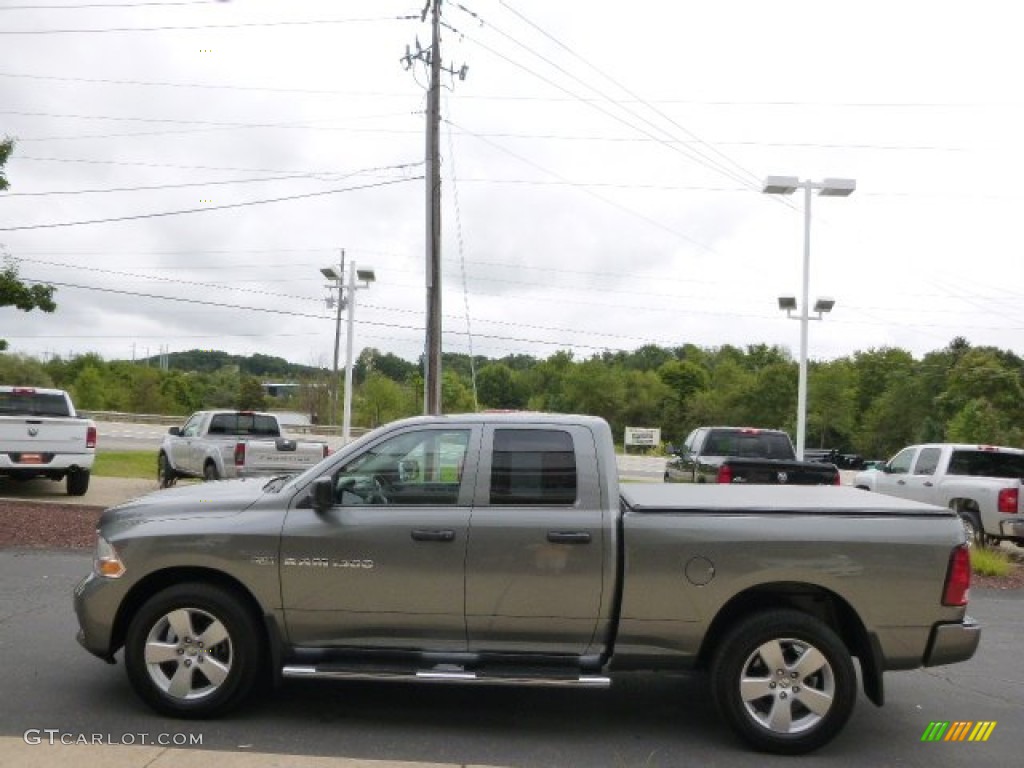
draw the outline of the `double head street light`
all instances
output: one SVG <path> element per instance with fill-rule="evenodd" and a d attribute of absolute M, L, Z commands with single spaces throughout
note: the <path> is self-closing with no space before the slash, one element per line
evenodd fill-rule
<path fill-rule="evenodd" d="M 374 270 L 367 268 L 357 269 L 355 262 L 349 262 L 348 284 L 343 296 L 342 285 L 344 266 L 344 252 L 342 252 L 342 263 L 340 272 L 331 267 L 327 267 L 320 270 L 324 277 L 334 282 L 338 292 L 335 335 L 333 392 L 337 391 L 337 378 L 341 309 L 348 307 L 347 324 L 347 339 L 342 432 L 342 443 L 347 444 L 351 437 L 351 410 L 353 379 L 353 355 L 354 321 L 357 289 L 367 288 L 376 279 Z M 336 409 L 336 394 L 332 401 L 332 406 Z"/>
<path fill-rule="evenodd" d="M 812 190 L 817 190 L 820 196 L 831 197 L 847 197 L 856 190 L 856 180 L 827 178 L 819 182 L 808 180 L 801 181 L 797 177 L 785 176 L 770 176 L 765 179 L 762 191 L 767 194 L 793 194 L 798 188 L 805 191 L 804 216 L 804 239 L 802 297 L 797 318 L 801 323 L 797 416 L 797 459 L 804 460 L 806 429 L 807 393 L 808 328 L 810 319 L 822 319 L 824 314 L 831 311 L 835 303 L 832 298 L 818 298 L 813 308 L 818 318 L 810 318 L 809 293 L 811 201 Z M 796 298 L 791 295 L 778 298 L 779 308 L 787 312 L 787 317 L 793 317 L 792 313 L 798 309 Z"/>

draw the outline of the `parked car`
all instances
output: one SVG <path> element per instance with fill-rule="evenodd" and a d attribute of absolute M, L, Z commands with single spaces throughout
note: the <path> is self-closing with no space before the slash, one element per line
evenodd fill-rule
<path fill-rule="evenodd" d="M 164 438 L 158 453 L 157 474 L 161 487 L 170 487 L 180 477 L 199 477 L 210 480 L 301 472 L 319 461 L 329 453 L 327 443 L 285 438 L 275 414 L 247 411 L 224 410 L 220 411 L 201 411 L 192 415 L 181 428 L 172 427 Z"/>
<path fill-rule="evenodd" d="M 66 478 L 67 495 L 82 496 L 88 491 L 97 442 L 96 424 L 88 419 L 79 417 L 68 393 L 58 389 L 10 386 L 0 386 L 0 475 L 23 481 L 38 477 L 44 477 L 58 482 Z"/>
<path fill-rule="evenodd" d="M 987 540 L 1008 541 L 1024 547 L 1024 508 L 1021 504 L 1021 480 L 1024 476 L 1024 450 L 997 446 L 946 443 L 914 445 L 903 449 L 887 462 L 874 470 L 857 473 L 852 484 L 862 489 L 948 507 L 958 514 L 971 542 L 983 543 Z"/>
<path fill-rule="evenodd" d="M 798 461 L 791 441 L 786 431 L 745 427 L 699 427 L 691 432 L 684 443 L 666 463 L 664 478 L 666 482 L 782 484 L 807 485 L 840 485 L 840 474 L 835 465 L 809 461 Z"/>
<path fill-rule="evenodd" d="M 415 417 L 378 428 L 296 477 L 173 488 L 109 509 L 101 517 L 93 570 L 74 589 L 80 643 L 108 662 L 123 647 L 128 678 L 140 698 L 165 716 L 214 717 L 242 703 L 261 677 L 601 688 L 625 670 L 707 670 L 714 699 L 727 724 L 756 749 L 796 755 L 823 746 L 843 728 L 857 700 L 856 656 L 867 697 L 882 705 L 884 671 L 951 664 L 973 656 L 982 630 L 966 613 L 971 566 L 962 528 L 950 510 L 843 489 L 636 484 L 619 486 L 612 433 L 607 423 L 597 417 L 510 413 Z"/>

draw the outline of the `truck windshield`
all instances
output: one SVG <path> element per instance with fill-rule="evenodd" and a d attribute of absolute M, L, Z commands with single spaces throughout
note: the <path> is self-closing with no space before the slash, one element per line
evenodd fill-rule
<path fill-rule="evenodd" d="M 0 415 L 15 416 L 31 416 L 66 417 L 71 415 L 66 398 L 59 394 L 48 394 L 33 392 L 25 392 L 12 391 L 8 392 L 0 392 Z"/>

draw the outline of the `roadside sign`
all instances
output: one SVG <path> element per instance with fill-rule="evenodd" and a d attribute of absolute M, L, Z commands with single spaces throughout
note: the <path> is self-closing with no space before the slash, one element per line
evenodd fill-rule
<path fill-rule="evenodd" d="M 660 428 L 650 428 L 630 427 L 626 426 L 625 431 L 624 446 L 633 446 L 654 447 L 660 444 L 661 440 L 661 432 Z"/>

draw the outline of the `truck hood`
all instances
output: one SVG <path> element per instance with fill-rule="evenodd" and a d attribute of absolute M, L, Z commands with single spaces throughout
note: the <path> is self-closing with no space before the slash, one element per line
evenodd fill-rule
<path fill-rule="evenodd" d="M 101 527 L 114 522 L 123 523 L 135 520 L 182 519 L 200 517 L 234 515 L 249 508 L 264 495 L 263 488 L 269 478 L 244 479 L 198 483 L 156 491 L 108 509 L 102 514 L 100 522 Z"/>

